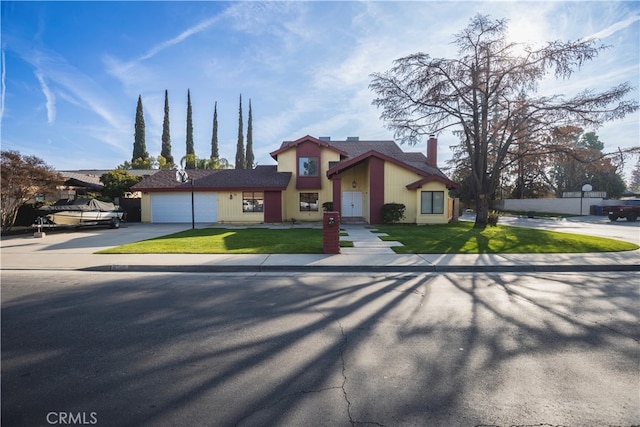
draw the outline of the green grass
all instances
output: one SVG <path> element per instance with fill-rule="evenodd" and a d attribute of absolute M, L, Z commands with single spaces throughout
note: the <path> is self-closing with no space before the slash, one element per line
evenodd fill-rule
<path fill-rule="evenodd" d="M 637 245 L 610 239 L 524 228 L 504 226 L 488 227 L 482 231 L 473 228 L 473 222 L 461 222 L 452 224 L 421 226 L 401 224 L 375 227 L 381 232 L 390 234 L 382 240 L 400 241 L 404 246 L 393 248 L 398 253 L 573 253 L 623 251 L 638 249 Z M 197 254 L 269 254 L 276 253 L 287 254 L 322 253 L 322 229 L 271 229 L 257 228 L 239 229 L 207 228 L 190 230 L 107 249 L 97 252 L 104 254 L 139 254 L 148 253 Z M 340 247 L 353 247 L 353 241 L 340 241 Z"/>
<path fill-rule="evenodd" d="M 100 251 L 97 253 L 110 254 L 120 254 L 165 253 L 178 254 L 182 253 L 201 254 L 238 254 L 305 253 L 322 253 L 322 230 L 316 229 L 264 229 L 258 228 L 238 229 L 206 228 L 185 231 L 156 238 L 132 243 Z"/>
<path fill-rule="evenodd" d="M 505 226 L 488 227 L 483 231 L 473 228 L 472 222 L 460 222 L 451 224 L 420 226 L 402 224 L 376 227 L 381 232 L 387 233 L 390 237 L 383 237 L 384 240 L 401 242 L 404 246 L 392 248 L 397 253 L 563 253 L 612 252 L 634 250 L 640 247 L 631 243 L 604 238 L 526 228 Z"/>

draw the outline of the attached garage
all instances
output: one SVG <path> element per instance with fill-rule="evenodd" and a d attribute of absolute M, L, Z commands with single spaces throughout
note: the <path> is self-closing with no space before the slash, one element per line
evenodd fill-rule
<path fill-rule="evenodd" d="M 151 193 L 151 222 L 156 223 L 190 223 L 192 220 L 191 203 L 191 192 Z M 200 193 L 196 192 L 194 195 L 194 217 L 196 223 L 212 223 L 217 222 L 217 193 Z"/>
<path fill-rule="evenodd" d="M 146 178 L 132 187 L 132 191 L 142 192 L 141 209 L 142 222 L 159 223 L 191 223 L 191 196 L 193 188 L 194 200 L 194 221 L 203 224 L 212 224 L 220 221 L 261 223 L 267 221 L 282 222 L 282 192 L 286 190 L 291 178 L 291 172 L 278 172 L 276 166 L 258 166 L 253 169 L 233 169 L 211 170 L 204 169 L 188 170 L 188 182 L 179 182 L 176 178 L 176 170 L 162 170 Z M 248 193 L 259 194 L 264 203 L 264 211 L 260 210 L 248 212 L 245 208 L 245 199 L 243 195 Z"/>

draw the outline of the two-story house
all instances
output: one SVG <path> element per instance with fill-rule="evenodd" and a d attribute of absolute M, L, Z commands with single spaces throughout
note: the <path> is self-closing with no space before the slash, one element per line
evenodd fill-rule
<path fill-rule="evenodd" d="M 437 140 L 433 137 L 429 139 L 426 154 L 405 152 L 393 141 L 362 141 L 355 137 L 342 141 L 306 136 L 294 141 L 286 141 L 270 155 L 278 164 L 273 166 L 260 166 L 250 170 L 188 170 L 186 183 L 177 182 L 176 171 L 160 171 L 137 184 L 133 189 L 142 192 L 142 222 L 191 222 L 192 207 L 196 222 L 227 223 L 275 223 L 291 221 L 321 221 L 324 203 L 332 202 L 332 210 L 340 212 L 343 219 L 357 218 L 372 224 L 382 223 L 382 206 L 386 203 L 402 203 L 406 206 L 404 222 L 423 224 L 449 222 L 453 208 L 448 190 L 458 186 L 449 179 L 437 168 Z"/>

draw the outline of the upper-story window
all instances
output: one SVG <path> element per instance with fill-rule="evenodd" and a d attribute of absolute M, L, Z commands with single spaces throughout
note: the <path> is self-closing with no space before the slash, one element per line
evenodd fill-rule
<path fill-rule="evenodd" d="M 299 176 L 315 177 L 319 175 L 319 162 L 318 157 L 299 157 L 299 161 L 298 172 Z"/>
<path fill-rule="evenodd" d="M 321 147 L 313 142 L 302 142 L 296 149 L 296 156 L 297 162 L 296 171 L 297 175 L 296 182 L 296 188 L 300 190 L 316 190 L 322 188 Z"/>

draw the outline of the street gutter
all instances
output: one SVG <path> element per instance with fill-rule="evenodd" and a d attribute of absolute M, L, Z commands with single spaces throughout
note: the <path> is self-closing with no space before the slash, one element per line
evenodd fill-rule
<path fill-rule="evenodd" d="M 368 273 L 460 273 L 533 273 L 590 272 L 629 272 L 640 271 L 640 265 L 613 264 L 615 265 L 507 265 L 503 266 L 495 265 L 444 265 L 396 266 L 392 265 L 368 266 L 347 266 L 343 265 L 333 266 L 277 265 L 257 265 L 253 266 L 241 265 L 106 265 L 95 266 L 77 269 L 79 271 L 102 272 L 166 272 L 193 273 L 252 273 L 275 272 L 328 273 Z"/>

